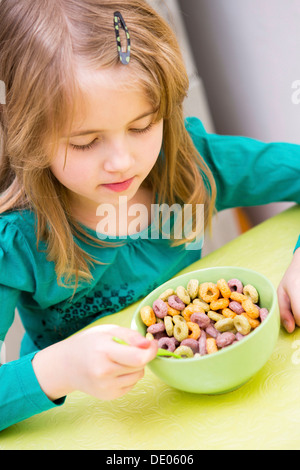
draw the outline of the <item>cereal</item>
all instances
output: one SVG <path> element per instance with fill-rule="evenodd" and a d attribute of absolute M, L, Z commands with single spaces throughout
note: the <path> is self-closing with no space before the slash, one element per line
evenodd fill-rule
<path fill-rule="evenodd" d="M 163 337 L 167 337 L 166 334 L 165 330 L 163 331 L 158 331 L 157 333 L 153 333 L 154 339 L 158 341 L 159 339 Z"/>
<path fill-rule="evenodd" d="M 209 282 L 205 282 L 207 283 L 202 283 L 199 288 L 199 294 L 202 299 L 206 302 L 213 302 L 211 301 L 216 300 L 219 298 L 220 292 L 218 288 L 215 283 Z"/>
<path fill-rule="evenodd" d="M 201 332 L 200 328 L 198 324 L 194 322 L 187 322 L 187 325 L 190 332 L 191 330 L 191 332 L 188 336 L 189 339 L 193 339 L 197 340 L 200 336 Z"/>
<path fill-rule="evenodd" d="M 172 289 L 168 289 L 165 291 L 161 294 L 160 293 L 159 299 L 164 300 L 162 301 L 166 301 L 170 296 L 175 294 L 175 291 Z"/>
<path fill-rule="evenodd" d="M 233 329 L 234 327 L 233 319 L 229 318 L 224 318 L 224 319 L 217 321 L 214 326 L 220 332 L 224 332 Z"/>
<path fill-rule="evenodd" d="M 222 309 L 222 315 L 226 318 L 234 318 L 236 315 L 236 313 L 229 308 L 226 308 Z"/>
<path fill-rule="evenodd" d="M 221 334 L 213 325 L 209 325 L 205 330 L 206 333 L 210 336 L 214 338 L 215 338 Z"/>
<path fill-rule="evenodd" d="M 199 342 L 199 352 L 201 356 L 205 355 L 207 354 L 206 341 L 207 338 L 206 333 L 203 329 L 201 332 L 201 335 L 198 342 Z"/>
<path fill-rule="evenodd" d="M 261 308 L 259 312 L 259 314 L 261 322 L 265 320 L 269 313 L 268 309 L 264 308 Z"/>
<path fill-rule="evenodd" d="M 147 328 L 146 337 L 158 342 L 160 348 L 167 349 L 171 352 L 175 352 L 183 358 L 192 357 L 201 357 L 208 354 L 212 354 L 241 340 L 248 335 L 264 321 L 268 314 L 268 310 L 259 304 L 259 291 L 251 284 L 244 285 L 239 279 L 227 280 L 222 278 L 215 282 L 204 282 L 200 284 L 197 279 L 190 279 L 186 287 L 181 285 L 174 289 L 167 289 L 153 302 L 152 306 L 145 306 L 140 309 L 140 317 Z"/>
<path fill-rule="evenodd" d="M 242 293 L 243 291 L 243 285 L 241 281 L 237 279 L 232 279 L 228 281 L 228 285 L 231 291 L 235 291 L 239 293 Z"/>
<path fill-rule="evenodd" d="M 176 322 L 174 326 L 173 333 L 175 338 L 180 342 L 188 338 L 189 330 L 186 322 Z"/>
<path fill-rule="evenodd" d="M 209 312 L 208 310 L 207 316 L 212 320 L 216 322 L 222 319 L 224 319 L 224 316 L 222 314 L 215 312 L 211 310 Z"/>
<path fill-rule="evenodd" d="M 168 302 L 169 306 L 175 309 L 180 311 L 184 309 L 186 306 L 184 302 L 176 295 L 172 295 L 168 298 Z"/>
<path fill-rule="evenodd" d="M 152 306 L 155 314 L 158 318 L 162 318 L 167 315 L 168 311 L 167 307 L 165 303 L 162 299 L 158 299 L 156 300 L 155 300 Z"/>
<path fill-rule="evenodd" d="M 187 291 L 189 295 L 192 300 L 196 298 L 198 294 L 199 290 L 199 281 L 196 279 L 192 279 L 188 282 L 187 287 Z"/>
<path fill-rule="evenodd" d="M 175 349 L 174 353 L 182 357 L 185 357 L 190 358 L 194 356 L 193 350 L 191 348 L 187 346 L 181 345 Z"/>
<path fill-rule="evenodd" d="M 146 339 L 150 340 L 150 341 L 154 339 L 154 337 L 152 333 L 147 332 L 145 336 L 146 338 Z"/>
<path fill-rule="evenodd" d="M 186 320 L 180 315 L 175 315 L 173 318 L 174 323 L 183 322 L 181 323 L 186 323 Z"/>
<path fill-rule="evenodd" d="M 172 318 L 168 315 L 164 317 L 164 323 L 166 332 L 169 337 L 173 336 L 173 332 L 174 326 Z"/>
<path fill-rule="evenodd" d="M 141 308 L 140 312 L 141 318 L 143 322 L 147 327 L 156 323 L 156 319 L 155 314 L 153 310 L 150 306 L 145 306 Z"/>
<path fill-rule="evenodd" d="M 251 300 L 247 298 L 247 300 L 242 301 L 242 306 L 245 311 L 247 314 L 249 316 L 254 319 L 258 318 L 259 316 L 259 309 L 255 306 Z"/>
<path fill-rule="evenodd" d="M 182 286 L 178 286 L 176 290 L 176 294 L 182 302 L 184 302 L 186 305 L 190 303 L 191 300 L 189 295 L 186 289 Z"/>
<path fill-rule="evenodd" d="M 166 303 L 168 311 L 168 313 L 166 313 L 170 316 L 172 316 L 179 315 L 180 313 L 180 311 L 174 308 L 170 307 L 170 306 L 167 301 Z"/>
<path fill-rule="evenodd" d="M 216 339 L 212 338 L 207 338 L 206 341 L 206 346 L 207 354 L 210 354 L 214 353 L 218 351 L 218 348 L 216 343 Z"/>
<path fill-rule="evenodd" d="M 193 300 L 193 305 L 196 305 L 201 308 L 205 311 L 207 312 L 211 309 L 210 308 L 209 304 L 198 298 L 197 298 Z"/>
<path fill-rule="evenodd" d="M 243 292 L 246 297 L 247 297 L 255 304 L 258 302 L 259 298 L 258 293 L 255 287 L 249 284 L 245 286 L 244 285 Z"/>
<path fill-rule="evenodd" d="M 251 326 L 249 322 L 245 316 L 243 315 L 236 315 L 236 316 L 233 321 L 235 327 L 239 333 L 245 336 L 245 335 L 249 334 L 251 330 Z"/>
<path fill-rule="evenodd" d="M 231 294 L 231 290 L 228 285 L 228 284 L 225 279 L 221 279 L 217 281 L 217 287 L 218 287 L 220 291 L 222 296 L 225 298 L 229 298 Z"/>
<path fill-rule="evenodd" d="M 242 302 L 243 302 L 243 301 L 248 299 L 244 294 L 237 292 L 233 291 L 230 296 L 231 299 L 235 301 Z"/>
<path fill-rule="evenodd" d="M 251 327 L 252 328 L 254 329 L 260 325 L 260 321 L 258 319 L 254 319 L 249 316 L 245 311 L 242 315 L 247 319 Z"/>
<path fill-rule="evenodd" d="M 165 330 L 165 326 L 163 322 L 162 323 L 158 323 L 151 325 L 147 328 L 147 333 L 150 333 L 155 334 L 160 332 L 164 332 Z"/>
<path fill-rule="evenodd" d="M 204 313 L 193 313 L 190 318 L 191 322 L 194 322 L 198 324 L 200 328 L 206 329 L 205 328 L 210 324 L 210 320 L 208 316 Z"/>
<path fill-rule="evenodd" d="M 191 338 L 187 338 L 181 342 L 181 346 L 187 346 L 191 348 L 194 354 L 199 353 L 199 341 L 196 340 Z"/>
<path fill-rule="evenodd" d="M 216 300 L 211 302 L 210 305 L 210 309 L 214 311 L 222 309 L 225 309 L 229 304 L 229 299 L 227 298 L 220 298 Z"/>
<path fill-rule="evenodd" d="M 175 350 L 175 343 L 171 338 L 165 337 L 163 337 L 158 340 L 158 347 L 164 349 L 169 350 L 167 351 L 174 352 Z"/>
<path fill-rule="evenodd" d="M 237 314 L 240 314 L 244 312 L 244 310 L 242 306 L 239 302 L 235 301 L 231 301 L 229 304 L 229 308 L 234 312 Z"/>
<path fill-rule="evenodd" d="M 233 333 L 229 332 L 224 332 L 217 337 L 215 341 L 218 348 L 223 348 L 231 344 L 236 340 L 236 337 Z"/>
<path fill-rule="evenodd" d="M 183 316 L 186 321 L 190 321 L 190 318 L 193 313 L 205 313 L 204 309 L 194 304 L 190 304 L 186 306 L 185 309 L 181 311 L 181 315 Z"/>
<path fill-rule="evenodd" d="M 244 335 L 239 332 L 237 332 L 235 336 L 237 341 L 243 340 L 242 339 L 246 336 Z"/>

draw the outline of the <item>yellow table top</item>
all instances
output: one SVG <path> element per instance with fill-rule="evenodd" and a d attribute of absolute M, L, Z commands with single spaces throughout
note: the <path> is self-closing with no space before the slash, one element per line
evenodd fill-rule
<path fill-rule="evenodd" d="M 275 449 L 300 449 L 300 408 L 299 397 L 300 375 L 300 328 L 290 335 L 281 329 L 279 340 L 269 361 L 250 381 L 239 389 L 225 395 L 207 396 L 183 392 L 169 387 L 147 369 L 144 377 L 129 394 L 111 402 L 104 402 L 77 392 L 68 397 L 64 406 L 44 413 L 17 424 L 0 433 L 0 449 L 60 449 L 151 450 L 172 450 Z M 181 273 L 205 267 L 228 265 L 248 267 L 264 274 L 277 286 L 290 262 L 300 230 L 300 207 L 296 206 L 272 218 L 247 232 L 183 271 Z M 97 324 L 114 323 L 129 327 L 136 304 L 120 312 L 96 322 Z"/>

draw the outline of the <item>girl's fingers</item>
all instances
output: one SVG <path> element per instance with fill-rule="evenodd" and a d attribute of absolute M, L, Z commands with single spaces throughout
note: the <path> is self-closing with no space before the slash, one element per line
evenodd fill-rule
<path fill-rule="evenodd" d="M 143 349 L 147 349 L 151 346 L 150 345 L 151 342 L 143 336 L 138 332 L 134 330 L 120 328 L 120 335 L 121 339 L 125 340 L 129 345 L 137 347 Z"/>
<path fill-rule="evenodd" d="M 144 374 L 144 369 L 141 369 L 136 372 L 127 374 L 121 375 L 117 378 L 117 384 L 118 388 L 123 389 L 129 387 L 133 387 L 137 382 L 143 378 Z"/>
<path fill-rule="evenodd" d="M 300 292 L 298 289 L 291 298 L 290 303 L 291 301 L 291 311 L 295 322 L 298 327 L 300 326 Z"/>
<path fill-rule="evenodd" d="M 109 359 L 123 366 L 141 369 L 150 361 L 156 356 L 157 350 L 157 345 L 155 341 L 151 341 L 145 340 L 149 343 L 147 348 L 143 347 L 136 347 L 131 344 L 127 346 L 122 344 L 116 343 L 110 349 L 108 353 Z M 146 343 L 142 343 L 142 345 L 146 346 Z"/>
<path fill-rule="evenodd" d="M 278 296 L 278 302 L 280 311 L 280 315 L 282 323 L 284 327 L 288 333 L 292 333 L 294 331 L 295 327 L 295 320 L 293 315 L 291 302 L 289 297 L 284 288 L 280 285 L 277 292 Z"/>

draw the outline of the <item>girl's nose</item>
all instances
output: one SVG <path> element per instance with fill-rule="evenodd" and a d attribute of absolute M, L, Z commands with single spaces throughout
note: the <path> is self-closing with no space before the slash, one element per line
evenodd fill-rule
<path fill-rule="evenodd" d="M 119 172 L 124 174 L 127 171 L 133 166 L 134 160 L 128 147 L 124 141 L 117 143 L 107 146 L 107 150 L 105 159 L 104 164 L 104 170 L 108 172 Z"/>

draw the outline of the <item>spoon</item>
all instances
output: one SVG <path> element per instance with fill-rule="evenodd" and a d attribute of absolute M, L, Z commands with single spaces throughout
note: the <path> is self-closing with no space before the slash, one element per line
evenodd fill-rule
<path fill-rule="evenodd" d="M 158 357 L 170 356 L 174 357 L 178 359 L 182 359 L 180 358 L 182 357 L 172 352 L 162 348 L 159 348 L 157 354 Z M 112 339 L 116 342 L 120 344 L 126 345 L 130 345 L 127 342 L 122 339 L 117 337 L 113 337 Z"/>

